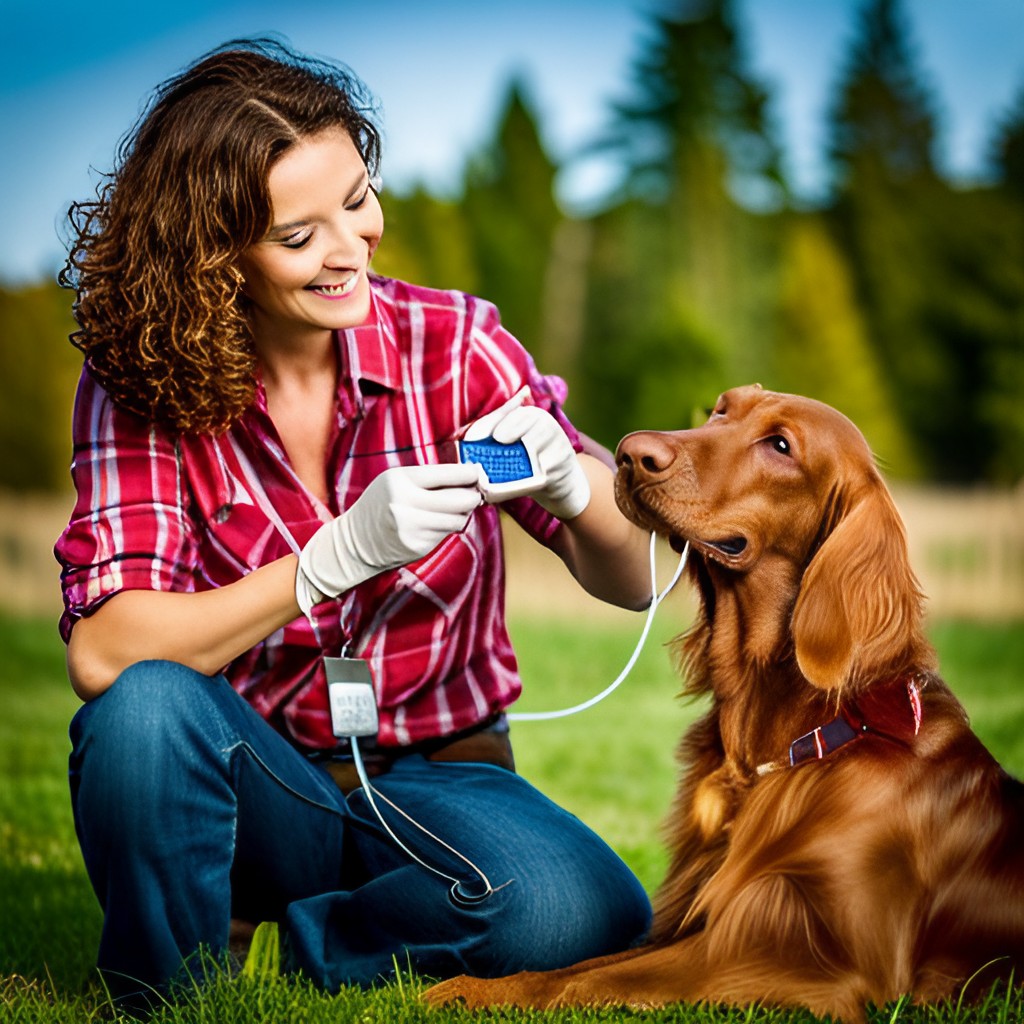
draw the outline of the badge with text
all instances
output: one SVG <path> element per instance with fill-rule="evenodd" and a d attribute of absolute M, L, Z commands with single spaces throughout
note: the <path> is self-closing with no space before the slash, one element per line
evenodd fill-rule
<path fill-rule="evenodd" d="M 324 662 L 327 680 L 333 733 L 338 737 L 365 737 L 376 736 L 378 729 L 378 714 L 375 693 L 368 663 L 362 659 L 324 657 Z"/>

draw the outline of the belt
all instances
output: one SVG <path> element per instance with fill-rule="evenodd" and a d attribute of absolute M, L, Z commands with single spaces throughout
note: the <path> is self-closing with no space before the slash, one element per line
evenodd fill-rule
<path fill-rule="evenodd" d="M 373 777 L 385 774 L 403 757 L 418 754 L 433 762 L 473 762 L 491 764 L 515 772 L 513 753 L 506 721 L 502 714 L 485 720 L 477 725 L 452 735 L 394 748 L 373 747 L 362 756 L 367 775 Z M 312 759 L 324 767 L 345 795 L 362 786 L 350 753 L 325 752 L 314 755 Z"/>

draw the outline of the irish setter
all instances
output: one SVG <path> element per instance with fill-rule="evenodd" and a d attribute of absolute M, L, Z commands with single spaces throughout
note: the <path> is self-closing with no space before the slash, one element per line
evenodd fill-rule
<path fill-rule="evenodd" d="M 722 394 L 706 424 L 694 430 L 631 433 L 618 446 L 617 502 L 631 520 L 692 549 L 688 572 L 702 600 L 696 623 L 679 643 L 688 694 L 711 694 L 711 709 L 686 734 L 678 752 L 683 774 L 667 827 L 672 862 L 655 901 L 655 923 L 644 947 L 555 971 L 493 979 L 455 978 L 427 991 L 430 1002 L 551 1007 L 587 1004 L 654 1006 L 678 1001 L 799 1006 L 846 1021 L 862 1021 L 868 1002 L 880 1006 L 907 993 L 924 1002 L 957 994 L 970 979 L 987 989 L 999 976 L 1024 978 L 1024 786 L 1004 772 L 970 729 L 964 709 L 935 671 L 935 656 L 922 631 L 922 596 L 910 567 L 902 523 L 860 431 L 840 413 L 816 401 L 748 386 Z"/>

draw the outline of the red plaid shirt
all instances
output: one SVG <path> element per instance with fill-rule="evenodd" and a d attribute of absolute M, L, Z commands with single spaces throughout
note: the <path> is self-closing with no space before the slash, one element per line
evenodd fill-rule
<path fill-rule="evenodd" d="M 65 605 L 60 631 L 66 641 L 76 621 L 114 594 L 129 589 L 200 591 L 224 585 L 267 563 L 299 549 L 318 527 L 351 505 L 375 476 L 389 466 L 452 461 L 454 438 L 468 425 L 529 383 L 533 401 L 555 414 L 578 450 L 580 438 L 561 412 L 566 389 L 561 379 L 539 375 L 525 349 L 501 327 L 495 307 L 476 298 L 376 278 L 368 323 L 337 334 L 340 371 L 328 469 L 335 486 L 327 508 L 304 487 L 292 470 L 267 410 L 262 385 L 250 410 L 221 437 L 174 437 L 117 408 L 86 369 L 75 404 L 73 477 L 78 499 L 68 527 L 57 542 Z M 269 722 L 304 746 L 334 746 L 320 654 L 337 655 L 345 647 L 370 661 L 380 708 L 380 744 L 395 745 L 441 736 L 472 726 L 517 699 L 521 686 L 504 618 L 504 570 L 498 511 L 486 505 L 475 512 L 464 532 L 449 537 L 423 560 L 383 573 L 315 609 L 313 624 L 301 616 L 225 667 L 230 682 Z M 560 524 L 529 498 L 501 506 L 532 535 L 548 544 Z"/>

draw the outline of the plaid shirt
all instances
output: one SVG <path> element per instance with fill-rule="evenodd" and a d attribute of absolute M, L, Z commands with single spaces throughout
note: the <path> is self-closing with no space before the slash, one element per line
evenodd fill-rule
<path fill-rule="evenodd" d="M 391 466 L 453 461 L 453 440 L 465 426 L 496 407 L 528 382 L 534 401 L 557 416 L 577 450 L 580 438 L 561 412 L 566 386 L 557 378 L 540 376 L 526 351 L 502 328 L 494 306 L 460 293 L 435 291 L 375 277 L 370 317 L 364 325 L 337 333 L 340 371 L 327 474 L 335 484 L 328 508 L 308 492 L 290 467 L 258 383 L 254 404 L 223 436 L 175 437 L 116 407 L 85 369 L 75 403 L 73 478 L 78 497 L 69 525 L 56 544 L 65 604 L 60 631 L 66 641 L 76 621 L 122 590 L 200 591 L 222 586 L 301 547 L 319 526 L 350 506 L 377 474 Z M 396 745 L 442 736 L 474 725 L 517 699 L 521 686 L 504 618 L 504 569 L 498 511 L 487 505 L 474 512 L 467 527 L 414 564 L 380 574 L 315 609 L 313 623 L 300 616 L 224 668 L 227 678 L 264 718 L 299 744 L 314 748 L 334 747 L 321 657 L 348 650 L 370 661 L 380 709 L 380 745 Z M 504 503 L 503 509 L 540 542 L 548 544 L 560 524 L 529 498 Z"/>

